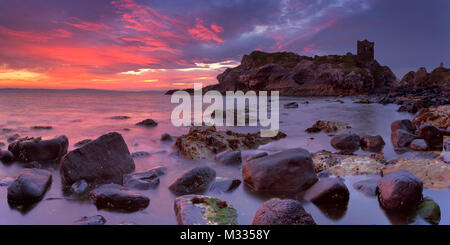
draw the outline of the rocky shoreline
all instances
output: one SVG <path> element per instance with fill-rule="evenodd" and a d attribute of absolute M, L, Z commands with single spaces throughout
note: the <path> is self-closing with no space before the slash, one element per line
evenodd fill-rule
<path fill-rule="evenodd" d="M 237 224 L 238 213 L 231 203 L 222 200 L 217 196 L 232 192 L 243 183 L 251 192 L 264 194 L 273 197 L 261 205 L 254 216 L 252 224 L 265 225 L 287 224 L 306 225 L 316 224 L 313 216 L 304 210 L 302 202 L 310 202 L 326 212 L 346 209 L 350 198 L 348 188 L 341 178 L 352 175 L 373 175 L 373 179 L 355 183 L 352 187 L 366 195 L 377 197 L 382 208 L 387 212 L 405 212 L 418 215 L 432 224 L 438 224 L 440 219 L 440 207 L 431 199 L 422 195 L 423 188 L 439 190 L 450 188 L 450 168 L 448 155 L 450 105 L 444 105 L 421 110 L 412 121 L 408 120 L 393 121 L 391 125 L 391 142 L 398 151 L 444 151 L 432 159 L 417 158 L 385 160 L 383 155 L 384 139 L 378 135 L 361 135 L 339 132 L 351 126 L 337 122 L 325 121 L 316 122 L 310 129 L 302 129 L 312 135 L 322 131 L 335 134 L 329 142 L 336 152 L 321 151 L 313 153 L 301 147 L 273 152 L 263 152 L 243 158 L 241 150 L 258 149 L 260 145 L 287 137 L 282 132 L 275 138 L 264 139 L 255 134 L 242 134 L 230 131 L 219 131 L 212 127 L 192 127 L 187 134 L 177 137 L 173 144 L 174 154 L 195 161 L 203 159 L 214 161 L 219 165 L 242 166 L 242 175 L 231 178 L 220 178 L 213 167 L 193 167 L 175 178 L 167 188 L 177 197 L 174 202 L 174 211 L 178 224 Z M 9 143 L 8 150 L 0 151 L 0 161 L 4 164 L 16 164 L 24 168 L 18 175 L 2 179 L 0 188 L 7 188 L 7 199 L 10 206 L 24 212 L 38 205 L 54 181 L 61 181 L 66 195 L 75 200 L 88 200 L 100 210 L 130 213 L 142 210 L 152 204 L 150 199 L 142 190 L 162 188 L 159 184 L 169 167 L 157 167 L 137 172 L 133 157 L 120 133 L 112 132 L 93 140 L 87 140 L 71 151 L 66 150 L 70 140 L 63 135 L 46 141 L 38 138 L 19 138 Z M 101 215 L 82 217 L 72 223 L 79 225 L 105 224 L 107 220 Z M 61 179 L 57 179 L 47 170 L 49 166 L 60 168 Z M 357 155 L 353 153 L 361 148 L 373 155 Z M 165 133 L 159 140 L 170 142 L 173 137 Z M 157 123 L 151 119 L 151 127 L 157 127 Z"/>

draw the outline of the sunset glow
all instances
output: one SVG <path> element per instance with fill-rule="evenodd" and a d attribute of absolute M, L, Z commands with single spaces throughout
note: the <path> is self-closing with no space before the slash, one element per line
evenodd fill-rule
<path fill-rule="evenodd" d="M 237 1 L 232 3 L 215 1 L 207 3 L 182 1 L 175 2 L 134 0 L 94 1 L 21 1 L 5 0 L 0 3 L 0 9 L 16 9 L 16 11 L 0 16 L 0 88 L 86 88 L 135 90 L 166 89 L 201 81 L 205 85 L 217 83 L 216 76 L 226 68 L 238 65 L 242 56 L 256 49 L 267 51 L 291 51 L 306 55 L 354 52 L 355 40 L 366 38 L 376 41 L 378 54 L 385 54 L 382 61 L 391 66 L 396 73 L 403 73 L 417 64 L 434 67 L 434 63 L 409 57 L 411 51 L 402 46 L 401 33 L 393 34 L 380 41 L 380 35 L 371 34 L 368 27 L 387 20 L 381 18 L 371 19 L 372 9 L 385 8 L 388 1 L 342 0 L 331 3 L 303 1 Z M 408 67 L 397 65 L 404 62 L 389 57 L 390 48 L 398 44 L 397 56 L 410 60 Z M 340 35 L 339 39 L 331 38 L 336 31 L 345 31 L 349 35 Z M 401 23 L 390 23 L 388 28 L 402 30 Z M 434 37 L 434 42 L 449 41 L 439 37 Z M 367 36 L 361 36 L 361 29 L 367 29 Z M 415 46 L 414 41 L 409 40 L 409 46 Z M 359 30 L 355 35 L 351 30 Z M 399 38 L 398 42 L 390 41 Z M 435 24 L 430 20 L 429 25 Z"/>

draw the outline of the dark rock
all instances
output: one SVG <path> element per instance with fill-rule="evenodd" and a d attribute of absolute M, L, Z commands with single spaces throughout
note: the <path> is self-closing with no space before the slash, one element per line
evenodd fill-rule
<path fill-rule="evenodd" d="M 147 207 L 150 202 L 149 198 L 137 192 L 129 190 L 121 185 L 113 184 L 105 184 L 91 191 L 89 195 L 90 199 L 93 201 L 97 208 L 101 209 L 105 209 L 122 210 L 131 212 L 141 210 Z"/>
<path fill-rule="evenodd" d="M 139 151 L 141 152 L 135 152 L 131 154 L 132 158 L 137 158 L 150 157 L 151 155 L 150 153 L 143 151 Z"/>
<path fill-rule="evenodd" d="M 0 150 L 0 161 L 4 163 L 10 163 L 15 161 L 15 158 L 13 153 L 9 151 L 5 150 L 6 151 Z"/>
<path fill-rule="evenodd" d="M 157 126 L 157 122 L 153 121 L 155 120 L 150 119 L 146 119 L 136 124 L 138 126 L 149 127 L 153 127 Z"/>
<path fill-rule="evenodd" d="M 256 154 L 255 154 L 248 156 L 247 155 L 246 161 L 250 161 L 255 159 L 264 157 L 268 156 L 268 153 L 266 152 L 261 152 Z"/>
<path fill-rule="evenodd" d="M 407 119 L 403 119 L 405 120 L 398 120 L 391 123 L 391 132 L 395 132 L 396 130 L 401 129 L 405 130 L 408 132 L 413 133 L 415 130 L 413 125 L 411 121 Z"/>
<path fill-rule="evenodd" d="M 320 180 L 307 190 L 304 196 L 304 199 L 312 202 L 316 204 L 324 204 L 343 203 L 347 203 L 349 199 L 349 192 L 346 186 L 342 180 L 337 178 L 325 178 Z"/>
<path fill-rule="evenodd" d="M 424 139 L 428 146 L 429 147 L 435 149 L 433 148 L 438 148 L 442 147 L 443 139 L 443 133 L 437 128 L 429 124 L 424 124 L 419 127 L 417 136 L 420 138 Z"/>
<path fill-rule="evenodd" d="M 33 162 L 25 163 L 20 163 L 22 167 L 27 168 L 35 168 L 39 169 L 43 168 L 42 164 L 38 163 L 40 162 L 34 161 Z"/>
<path fill-rule="evenodd" d="M 80 141 L 74 144 L 75 147 L 79 147 L 83 146 L 88 143 L 92 141 L 91 139 L 86 139 L 81 141 Z"/>
<path fill-rule="evenodd" d="M 101 215 L 98 215 L 89 217 L 85 216 L 78 220 L 71 224 L 73 225 L 103 225 L 106 223 L 106 219 L 102 216 Z"/>
<path fill-rule="evenodd" d="M 378 180 L 379 182 L 380 178 L 381 177 L 376 177 L 372 178 L 356 182 L 353 184 L 353 188 L 358 191 L 369 197 L 376 196 Z"/>
<path fill-rule="evenodd" d="M 225 192 L 231 192 L 238 188 L 240 186 L 241 182 L 239 179 L 217 178 L 215 182 L 211 184 L 211 185 L 208 192 L 222 193 Z"/>
<path fill-rule="evenodd" d="M 422 198 L 422 194 L 423 186 L 422 182 L 415 176 L 409 172 L 405 170 L 398 170 L 388 174 L 379 180 L 378 184 L 379 200 L 382 207 L 388 210 L 398 210 L 407 209 L 411 207 L 415 207 Z"/>
<path fill-rule="evenodd" d="M 210 183 L 215 179 L 216 175 L 215 170 L 209 167 L 196 167 L 185 172 L 179 177 L 170 184 L 169 189 L 174 193 L 179 196 L 181 195 L 202 193 L 202 192 L 206 191 Z"/>
<path fill-rule="evenodd" d="M 424 141 L 426 140 L 420 139 L 416 139 L 411 142 L 409 147 L 414 150 L 419 151 L 426 151 L 428 148 L 428 146 L 426 142 Z"/>
<path fill-rule="evenodd" d="M 341 135 L 334 136 L 331 140 L 331 145 L 335 148 L 339 150 L 346 151 L 350 151 L 350 152 L 358 150 L 360 146 L 360 138 L 358 135 L 354 134 L 339 134 Z"/>
<path fill-rule="evenodd" d="M 130 174 L 125 174 L 123 177 L 123 185 L 126 187 L 138 189 L 145 190 L 152 188 L 154 188 L 159 185 L 160 181 L 159 178 L 160 176 L 165 174 L 167 170 L 165 167 L 157 167 L 145 172 L 132 173 Z"/>
<path fill-rule="evenodd" d="M 383 147 L 384 147 L 385 143 L 382 137 L 378 135 L 376 136 L 374 136 L 366 135 L 362 137 L 360 143 L 362 149 L 366 151 L 373 152 L 378 152 L 382 151 Z"/>
<path fill-rule="evenodd" d="M 124 120 L 132 118 L 128 116 L 111 116 L 113 117 L 109 117 L 108 119 L 119 120 Z"/>
<path fill-rule="evenodd" d="M 81 179 L 72 184 L 71 188 L 71 192 L 76 195 L 80 196 L 86 193 L 86 192 L 88 188 L 89 187 L 87 182 L 83 179 Z"/>
<path fill-rule="evenodd" d="M 392 132 L 391 135 L 391 140 L 394 147 L 395 148 L 400 148 L 407 147 L 413 140 L 417 138 L 416 135 L 412 134 L 407 131 L 403 129 L 399 129 L 397 130 Z"/>
<path fill-rule="evenodd" d="M 165 133 L 161 135 L 161 141 L 172 141 L 172 136 L 166 133 Z"/>
<path fill-rule="evenodd" d="M 230 149 L 223 152 L 219 153 L 215 156 L 215 160 L 220 163 L 226 165 L 238 165 L 242 163 L 241 151 L 234 151 Z"/>
<path fill-rule="evenodd" d="M 237 225 L 237 212 L 229 203 L 213 197 L 198 195 L 186 195 L 175 198 L 174 209 L 178 225 Z"/>
<path fill-rule="evenodd" d="M 5 143 L 1 142 L 0 143 L 0 147 L 4 147 L 5 145 Z"/>
<path fill-rule="evenodd" d="M 299 201 L 293 200 L 285 199 L 283 200 L 270 200 L 263 203 L 257 210 L 252 222 L 252 225 L 314 225 L 316 224 L 314 220 L 310 214 L 306 212 Z"/>
<path fill-rule="evenodd" d="M 298 103 L 296 102 L 290 102 L 292 103 L 288 103 L 284 105 L 284 108 L 290 109 L 294 109 L 299 107 Z"/>
<path fill-rule="evenodd" d="M 43 163 L 52 162 L 50 163 L 58 162 L 67 152 L 68 147 L 69 143 L 66 136 L 60 136 L 53 139 L 47 140 L 42 140 L 39 138 L 26 138 L 20 139 L 12 143 L 8 146 L 8 150 L 12 152 L 17 160 L 21 162 L 28 162 L 37 161 Z"/>
<path fill-rule="evenodd" d="M 15 135 L 9 136 L 7 139 L 7 143 L 11 143 L 17 140 L 20 136 L 21 135 L 16 134 Z"/>
<path fill-rule="evenodd" d="M 2 177 L 4 178 L 0 178 L 0 187 L 8 187 L 15 179 L 16 178 L 10 177 Z"/>
<path fill-rule="evenodd" d="M 114 132 L 106 134 L 91 142 L 83 146 L 68 153 L 63 159 L 60 166 L 62 182 L 66 185 L 70 185 L 78 180 L 85 179 L 88 183 L 92 182 L 101 183 L 106 183 L 110 182 L 121 183 L 123 174 L 132 173 L 135 169 L 135 165 L 127 146 L 123 138 L 119 133 Z"/>
<path fill-rule="evenodd" d="M 40 201 L 43 197 L 49 187 L 50 187 L 52 179 L 52 175 L 49 171 L 45 170 L 35 169 L 23 169 L 19 174 L 17 178 L 8 186 L 8 190 L 7 197 L 10 204 L 18 205 L 22 205 L 31 204 Z"/>
<path fill-rule="evenodd" d="M 439 205 L 430 198 L 429 197 L 425 197 L 418 207 L 417 212 L 422 218 L 431 224 L 436 225 L 438 225 L 441 219 L 441 213 Z"/>
<path fill-rule="evenodd" d="M 310 153 L 306 150 L 301 148 L 296 148 L 292 149 L 286 150 L 265 157 L 257 159 L 244 163 L 242 170 L 243 181 L 255 191 L 269 192 L 273 193 L 282 192 L 292 192 L 303 191 L 315 183 L 317 179 Z"/>
<path fill-rule="evenodd" d="M 54 128 L 51 126 L 32 126 L 31 129 L 36 130 L 50 130 Z"/>

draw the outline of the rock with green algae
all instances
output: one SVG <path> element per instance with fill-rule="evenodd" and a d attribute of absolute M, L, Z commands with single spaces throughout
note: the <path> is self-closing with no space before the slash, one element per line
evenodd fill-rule
<path fill-rule="evenodd" d="M 181 225 L 237 225 L 237 211 L 227 202 L 214 197 L 198 195 L 184 195 L 186 196 L 181 196 L 175 199 L 175 203 L 174 208 L 178 224 Z"/>
<path fill-rule="evenodd" d="M 421 203 L 419 205 L 417 211 L 418 215 L 431 224 L 436 225 L 438 225 L 440 221 L 441 217 L 441 213 L 439 205 L 430 198 L 429 197 L 425 197 Z"/>

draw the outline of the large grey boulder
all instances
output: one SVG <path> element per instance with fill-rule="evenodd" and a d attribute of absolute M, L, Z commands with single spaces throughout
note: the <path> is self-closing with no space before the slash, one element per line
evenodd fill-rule
<path fill-rule="evenodd" d="M 306 150 L 301 148 L 295 148 L 276 153 L 265 157 L 255 159 L 247 162 L 243 165 L 242 174 L 244 182 L 255 191 L 275 193 L 298 192 L 305 190 L 315 183 L 318 179 L 315 172 L 314 167 L 310 153 Z"/>
<path fill-rule="evenodd" d="M 24 205 L 31 204 L 37 202 L 41 200 L 51 184 L 52 179 L 52 175 L 49 171 L 45 170 L 37 169 L 23 169 L 19 174 L 17 178 L 8 186 L 7 197 L 9 203 L 16 205 Z"/>
<path fill-rule="evenodd" d="M 79 180 L 83 179 L 90 183 L 92 182 L 97 183 L 121 183 L 123 175 L 135 171 L 135 165 L 127 146 L 122 136 L 119 133 L 113 132 L 101 136 L 95 140 L 88 143 L 81 147 L 70 152 L 62 159 L 60 168 L 62 181 L 64 185 L 70 185 Z"/>
<path fill-rule="evenodd" d="M 68 147 L 69 143 L 66 136 L 60 136 L 53 139 L 47 140 L 41 140 L 41 138 L 26 138 L 20 139 L 12 143 L 8 146 L 8 150 L 14 154 L 16 160 L 18 161 L 27 163 L 35 161 L 43 163 L 50 162 L 58 162 L 67 152 Z"/>
<path fill-rule="evenodd" d="M 423 185 L 421 180 L 406 170 L 398 170 L 388 174 L 379 180 L 378 184 L 379 200 L 382 207 L 388 210 L 398 210 L 407 209 L 413 207 L 419 203 L 422 198 Z"/>
<path fill-rule="evenodd" d="M 314 220 L 310 214 L 306 212 L 299 201 L 295 200 L 283 199 L 285 200 L 270 200 L 263 203 L 258 209 L 252 221 L 252 225 L 314 225 L 316 224 Z"/>
<path fill-rule="evenodd" d="M 179 196 L 181 195 L 194 194 L 199 194 L 205 192 L 211 183 L 211 182 L 215 180 L 216 174 L 215 170 L 209 167 L 196 167 L 185 172 L 179 177 L 170 184 L 169 189 L 175 194 Z"/>
<path fill-rule="evenodd" d="M 349 191 L 345 184 L 341 179 L 335 178 L 323 178 L 316 182 L 313 186 L 307 190 L 304 196 L 304 199 L 312 202 L 316 204 L 323 204 L 325 205 L 339 203 L 347 203 L 349 200 Z"/>

